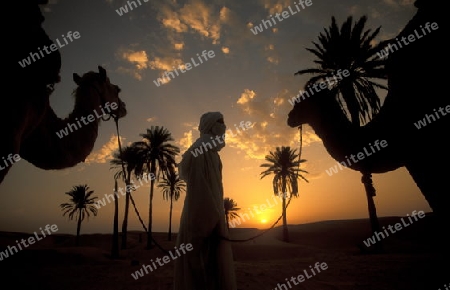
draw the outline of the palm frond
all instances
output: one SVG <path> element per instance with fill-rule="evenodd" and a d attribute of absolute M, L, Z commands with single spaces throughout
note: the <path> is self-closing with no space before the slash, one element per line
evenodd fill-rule
<path fill-rule="evenodd" d="M 340 105 L 345 115 L 349 117 L 351 122 L 358 125 L 371 120 L 379 111 L 379 98 L 374 89 L 375 87 L 381 89 L 387 89 L 386 86 L 373 82 L 372 79 L 378 79 L 385 80 L 387 77 L 384 67 L 385 61 L 378 58 L 377 54 L 387 43 L 372 44 L 381 31 L 381 27 L 378 27 L 374 30 L 369 29 L 365 30 L 365 26 L 368 18 L 364 15 L 354 23 L 352 16 L 347 17 L 339 29 L 334 15 L 331 19 L 331 25 L 318 35 L 318 41 L 312 41 L 313 48 L 306 48 L 307 51 L 313 54 L 316 58 L 313 62 L 319 65 L 319 67 L 300 70 L 293 75 L 313 74 L 317 76 L 312 77 L 305 85 L 306 90 L 310 86 L 322 81 L 326 78 L 336 73 L 339 69 L 350 71 L 350 76 L 340 81 L 336 84 L 335 99 Z"/>

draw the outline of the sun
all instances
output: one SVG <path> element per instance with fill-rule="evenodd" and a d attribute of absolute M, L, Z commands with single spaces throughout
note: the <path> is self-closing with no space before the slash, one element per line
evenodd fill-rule
<path fill-rule="evenodd" d="M 265 224 L 266 222 L 267 224 L 267 220 L 265 219 L 261 219 L 261 223 Z"/>

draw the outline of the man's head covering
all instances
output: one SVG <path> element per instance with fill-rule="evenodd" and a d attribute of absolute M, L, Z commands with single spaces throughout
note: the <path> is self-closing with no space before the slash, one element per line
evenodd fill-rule
<path fill-rule="evenodd" d="M 223 115 L 219 112 L 207 112 L 202 115 L 200 119 L 200 123 L 198 129 L 199 130 L 201 134 L 211 134 L 211 130 L 216 123 L 219 119 L 223 119 Z"/>
<path fill-rule="evenodd" d="M 217 152 L 221 150 L 225 145 L 224 135 L 226 127 L 224 123 L 218 121 L 224 117 L 220 112 L 207 112 L 202 115 L 200 119 L 200 123 L 198 129 L 200 132 L 200 136 L 188 149 L 182 156 L 182 159 L 178 166 L 180 178 L 186 180 L 191 169 L 190 165 L 191 166 L 193 159 L 197 157 L 198 155 L 209 154 L 208 152 L 213 151 Z M 220 142 L 216 139 L 216 138 L 220 138 Z M 199 147 L 202 151 L 197 151 Z"/>

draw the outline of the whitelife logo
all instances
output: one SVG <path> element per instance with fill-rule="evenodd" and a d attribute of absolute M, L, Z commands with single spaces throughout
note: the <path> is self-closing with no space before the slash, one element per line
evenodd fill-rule
<path fill-rule="evenodd" d="M 307 269 L 303 270 L 304 275 L 301 274 L 296 277 L 292 275 L 290 279 L 286 278 L 285 277 L 286 284 L 284 283 L 278 283 L 276 288 L 273 288 L 273 290 L 288 290 L 289 285 L 289 289 L 293 288 L 290 282 L 291 282 L 295 285 L 294 286 L 298 285 L 303 282 L 307 279 L 309 279 L 313 277 L 322 271 L 324 271 L 328 269 L 328 265 L 324 262 L 320 263 L 321 262 L 316 262 L 314 268 L 311 264 L 309 267 L 309 271 L 313 274 L 309 275 Z"/>
<path fill-rule="evenodd" d="M 355 156 L 354 154 L 350 154 L 350 158 L 353 162 L 353 164 L 354 164 L 379 151 L 383 148 L 387 147 L 388 145 L 387 140 L 383 140 L 379 141 L 378 138 L 374 143 L 372 147 L 372 143 L 369 143 L 369 147 L 371 148 L 371 152 L 370 152 L 365 148 L 367 147 L 363 147 L 363 152 L 358 152 Z M 338 173 L 339 169 L 343 171 L 343 166 L 348 167 L 346 166 L 351 167 L 352 163 L 349 159 L 348 156 L 345 156 L 347 162 L 343 161 L 339 162 L 334 167 L 330 167 L 326 172 L 329 176 L 334 175 L 332 174 Z M 377 149 L 377 152 L 373 147 L 374 145 Z M 354 158 L 357 157 L 358 159 Z"/>
<path fill-rule="evenodd" d="M 34 237 L 30 235 L 27 240 L 23 239 L 22 238 L 20 242 L 16 239 L 17 248 L 18 246 L 19 250 L 14 246 L 8 246 L 6 250 L 4 251 L 0 251 L 0 261 L 9 257 L 9 256 L 19 252 L 19 251 L 23 250 L 22 247 L 26 248 L 33 244 L 37 241 L 39 241 L 46 237 L 46 235 L 43 229 L 39 228 L 42 234 L 42 238 L 36 233 L 38 232 L 34 232 Z M 56 224 L 51 225 L 51 227 L 48 223 L 45 227 L 45 231 L 46 231 L 48 235 L 50 235 L 55 232 L 59 230 Z M 28 245 L 27 243 L 28 240 Z"/>
<path fill-rule="evenodd" d="M 436 109 L 433 110 L 435 115 L 434 117 L 432 114 L 425 114 L 425 117 L 417 122 L 414 123 L 415 127 L 418 129 L 420 129 L 426 126 L 432 122 L 434 122 L 438 119 L 440 119 L 440 117 Z M 443 107 L 439 107 L 438 111 L 441 113 L 442 117 L 446 116 L 448 112 L 449 114 L 450 112 L 450 105 L 447 105 L 445 108 L 445 113 Z"/>
<path fill-rule="evenodd" d="M 2 167 L 4 166 L 0 165 L 0 171 L 5 169 L 10 166 L 11 166 L 16 162 L 21 160 L 21 156 L 20 158 L 19 154 L 14 154 L 14 156 L 11 152 L 6 158 L 7 159 L 6 161 L 4 156 L 3 158 L 2 156 L 3 162 L 6 167 Z M 9 163 L 7 161 L 8 159 Z"/>
<path fill-rule="evenodd" d="M 81 128 L 82 126 L 79 119 L 75 118 L 77 124 L 73 123 L 68 123 L 66 127 L 62 129 L 58 132 L 55 132 L 57 136 L 61 139 L 66 136 L 69 135 L 69 129 L 71 133 Z M 90 114 L 86 117 L 82 116 L 81 121 L 84 125 L 88 125 L 90 123 L 95 121 L 96 119 L 93 114 Z M 118 104 L 115 102 L 111 102 L 113 103 L 106 102 L 104 106 L 108 113 L 108 114 L 111 113 L 111 109 L 115 111 L 118 107 Z M 96 110 L 92 110 L 97 118 L 98 119 L 107 114 L 101 106 L 98 107 L 101 109 L 102 115 L 98 114 Z M 87 123 L 86 121 L 87 118 Z M 78 128 L 77 126 L 78 123 Z"/>
<path fill-rule="evenodd" d="M 161 86 L 161 84 L 164 84 L 168 82 L 172 79 L 179 75 L 179 74 L 178 70 L 180 70 L 182 74 L 183 73 L 190 70 L 194 67 L 198 66 L 204 62 L 208 61 L 208 58 L 213 58 L 215 57 L 215 53 L 213 50 L 209 50 L 208 53 L 205 49 L 200 56 L 197 52 L 197 58 L 200 63 L 196 63 L 196 62 L 193 56 L 191 59 L 193 66 L 189 62 L 181 65 L 178 65 L 178 69 L 176 68 L 172 65 L 173 71 L 166 71 L 163 76 L 163 77 L 153 81 L 157 87 Z"/>
<path fill-rule="evenodd" d="M 294 5 L 297 11 L 294 11 L 289 5 L 287 10 L 285 10 L 280 13 L 276 13 L 275 16 L 270 15 L 268 20 L 261 20 L 261 24 L 257 26 L 250 28 L 251 32 L 255 35 L 264 31 L 264 28 L 267 29 L 273 25 L 277 24 L 276 20 L 273 18 L 275 17 L 280 22 L 299 12 L 303 9 L 312 5 L 312 0 L 308 0 L 304 1 L 303 0 L 299 0 L 297 5 L 297 2 L 294 2 Z"/>
<path fill-rule="evenodd" d="M 229 224 L 231 228 L 235 228 L 237 226 L 241 225 L 242 222 L 245 222 L 251 219 L 249 215 L 249 213 L 253 219 L 254 217 L 254 211 L 249 208 L 247 209 L 249 209 L 248 213 L 239 214 L 239 217 L 232 218 L 229 222 Z M 272 198 L 274 202 L 274 204 L 271 203 L 269 199 L 266 199 L 267 205 L 266 207 L 266 204 L 262 204 L 258 207 L 257 205 L 254 205 L 253 209 L 255 210 L 255 213 L 259 215 L 259 214 L 263 212 L 268 208 L 272 208 L 278 204 L 277 198 L 283 199 L 282 198 L 282 196 L 272 196 Z M 282 194 L 286 197 L 286 193 Z"/>
<path fill-rule="evenodd" d="M 21 67 L 24 68 L 27 66 L 51 53 L 67 45 L 75 40 L 80 38 L 80 33 L 76 30 L 72 35 L 72 31 L 68 31 L 66 36 L 62 35 L 64 44 L 61 43 L 59 39 L 56 39 L 56 41 L 57 45 L 53 43 L 49 47 L 45 45 L 44 45 L 42 49 L 38 46 L 38 52 L 30 52 L 29 56 L 21 61 L 18 62 Z M 70 42 L 66 39 L 69 38 Z M 45 51 L 45 55 L 43 51 Z"/>
<path fill-rule="evenodd" d="M 421 36 L 420 33 L 416 30 L 414 30 L 414 34 L 410 34 L 406 37 L 407 36 L 402 36 L 400 40 L 396 39 L 397 44 L 398 45 L 389 43 L 387 48 L 384 49 L 379 52 L 377 52 L 377 54 L 380 59 L 384 59 L 388 57 L 389 53 L 392 53 L 399 50 L 399 49 L 403 47 L 401 43 L 402 42 L 404 46 L 408 45 L 418 39 L 422 38 L 427 34 L 424 29 L 422 25 L 420 25 L 421 30 L 423 34 Z M 436 30 L 439 28 L 437 23 L 435 22 L 431 23 L 431 25 L 428 21 L 425 25 L 425 28 L 430 34 L 432 30 Z"/>
<path fill-rule="evenodd" d="M 120 16 L 121 16 L 131 11 L 135 8 L 138 8 L 138 3 L 140 7 L 142 5 L 141 0 L 138 0 L 134 1 L 127 1 L 127 4 L 123 6 L 118 9 L 116 9 L 117 14 Z M 142 0 L 145 3 L 150 1 L 148 0 Z M 130 10 L 127 9 L 129 8 Z"/>
<path fill-rule="evenodd" d="M 306 91 L 300 90 L 298 94 L 294 97 L 287 101 L 293 106 L 297 103 L 299 103 L 307 97 L 308 98 L 315 94 L 314 93 L 318 93 L 323 90 L 331 88 L 341 80 L 345 77 L 346 77 L 350 76 L 350 72 L 346 69 L 343 70 L 339 69 L 335 75 L 333 72 L 333 74 L 330 78 L 328 77 L 325 78 L 325 81 L 317 83 L 315 83 L 312 85 L 308 86 L 307 90 Z M 315 92 L 313 91 L 314 88 Z"/>
<path fill-rule="evenodd" d="M 140 270 L 138 270 L 131 274 L 132 277 L 136 280 L 145 275 L 146 274 L 149 274 L 149 269 L 151 273 L 152 272 L 158 268 L 156 264 L 157 263 L 160 267 L 165 265 L 181 256 L 182 254 L 178 251 L 180 250 L 184 255 L 188 252 L 193 250 L 193 246 L 191 243 L 187 243 L 186 246 L 183 242 L 179 247 L 179 249 L 177 249 L 177 247 L 174 248 L 177 255 L 173 255 L 171 250 L 170 252 L 169 250 L 169 255 L 164 256 L 161 260 L 159 257 L 155 259 L 156 263 L 155 263 L 152 258 L 151 261 L 152 265 L 145 265 L 144 263 Z"/>
<path fill-rule="evenodd" d="M 392 235 L 403 228 L 402 223 L 404 227 L 411 225 L 414 221 L 418 221 L 417 215 L 420 218 L 426 217 L 424 211 L 420 211 L 418 212 L 414 210 L 411 217 L 408 213 L 407 215 L 408 219 L 410 222 L 410 224 L 406 223 L 405 222 L 403 218 L 401 218 L 401 223 L 397 223 L 393 226 L 389 224 L 388 228 Z M 390 236 L 388 231 L 384 226 L 383 228 L 383 232 L 375 232 L 375 234 L 371 237 L 366 240 L 362 242 L 367 246 L 365 247 L 369 247 L 373 244 L 374 245 L 377 241 L 381 241 L 381 237 L 383 239 Z M 413 216 L 414 220 L 413 222 L 412 218 Z"/>
<path fill-rule="evenodd" d="M 208 151 L 208 147 L 209 145 L 209 150 L 212 150 L 213 146 L 217 148 L 217 145 L 214 140 L 215 139 L 219 144 L 223 144 L 227 135 L 227 133 L 226 133 L 221 136 L 211 137 L 209 138 L 212 139 L 208 142 L 202 142 L 201 146 L 190 151 L 193 156 L 196 157 Z M 240 121 L 240 126 L 243 132 L 253 127 L 253 125 L 250 121 L 246 121 L 244 125 L 244 121 Z M 238 135 L 234 134 L 232 130 L 230 128 L 230 135 L 228 136 L 234 137 Z M 236 124 L 234 124 L 238 134 L 241 133 Z M 212 142 L 213 144 L 210 143 Z"/>

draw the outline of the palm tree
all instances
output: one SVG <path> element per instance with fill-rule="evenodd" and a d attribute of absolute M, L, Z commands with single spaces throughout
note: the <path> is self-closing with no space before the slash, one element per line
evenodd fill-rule
<path fill-rule="evenodd" d="M 300 164 L 307 161 L 303 159 L 295 161 L 298 156 L 296 149 L 292 149 L 288 146 L 283 146 L 281 148 L 277 146 L 275 152 L 270 151 L 269 155 L 265 155 L 265 160 L 269 162 L 261 165 L 261 167 L 267 167 L 267 169 L 261 173 L 261 179 L 273 173 L 273 191 L 276 196 L 282 195 L 282 205 L 283 227 L 283 240 L 288 243 L 289 240 L 286 213 L 286 198 L 298 197 L 298 184 L 297 180 L 300 176 L 304 181 L 309 182 L 300 172 L 307 173 L 308 172 L 300 168 Z M 288 197 L 288 191 L 290 192 Z"/>
<path fill-rule="evenodd" d="M 318 59 L 313 61 L 320 67 L 300 70 L 294 75 L 309 74 L 316 74 L 307 82 L 306 87 L 308 88 L 317 83 L 337 75 L 339 70 L 348 70 L 350 75 L 337 81 L 331 87 L 342 109 L 344 114 L 349 115 L 352 123 L 356 126 L 360 126 L 362 122 L 369 121 L 373 116 L 379 112 L 380 106 L 380 100 L 374 88 L 388 89 L 383 85 L 375 82 L 371 79 L 378 79 L 383 80 L 387 79 L 384 67 L 385 61 L 379 58 L 376 53 L 380 51 L 385 43 L 373 44 L 375 37 L 379 34 L 381 26 L 373 31 L 369 30 L 363 31 L 367 20 L 367 16 L 362 16 L 352 27 L 353 19 L 350 15 L 339 30 L 334 17 L 332 17 L 332 23 L 328 29 L 324 28 L 325 34 L 321 32 L 318 38 L 319 43 L 313 41 L 314 48 L 305 48 L 310 52 L 314 54 Z"/>
<path fill-rule="evenodd" d="M 114 176 L 116 180 L 120 178 L 124 180 L 126 186 L 125 205 L 124 217 L 122 225 L 122 241 L 121 248 L 126 250 L 127 246 L 127 231 L 129 211 L 130 198 L 131 190 L 134 188 L 131 184 L 131 175 L 134 169 L 137 173 L 142 168 L 141 157 L 136 147 L 132 145 L 131 146 L 127 146 L 122 149 L 122 152 L 116 150 L 113 154 L 113 158 L 110 162 L 111 166 L 112 165 L 110 169 L 118 169 Z"/>
<path fill-rule="evenodd" d="M 114 260 L 115 259 L 119 258 L 119 241 L 118 220 L 118 202 L 117 189 L 118 191 L 117 179 L 114 179 L 115 183 L 114 192 L 114 209 L 113 230 L 112 245 L 111 256 Z"/>
<path fill-rule="evenodd" d="M 237 203 L 232 199 L 228 197 L 225 197 L 224 200 L 224 209 L 227 227 L 229 230 L 229 221 L 234 218 L 238 218 L 240 216 L 235 212 L 241 209 L 239 208 L 237 208 Z"/>
<path fill-rule="evenodd" d="M 186 187 L 186 183 L 181 179 L 180 179 L 178 174 L 175 169 L 175 165 L 169 165 L 167 173 L 163 177 L 163 181 L 157 186 L 162 188 L 163 198 L 165 200 L 170 200 L 169 224 L 168 237 L 168 241 L 171 241 L 172 234 L 172 230 L 171 226 L 172 224 L 172 220 L 173 200 L 177 201 L 180 197 L 182 191 L 185 191 Z"/>
<path fill-rule="evenodd" d="M 175 164 L 175 156 L 180 152 L 179 148 L 169 143 L 174 140 L 169 131 L 162 126 L 150 126 L 152 127 L 145 133 L 139 135 L 143 137 L 143 141 L 135 142 L 136 146 L 144 157 L 146 168 L 150 175 L 156 177 L 151 179 L 149 203 L 149 214 L 147 244 L 147 249 L 152 249 L 152 207 L 155 181 L 158 180 L 161 172 L 165 172 L 170 164 Z"/>
<path fill-rule="evenodd" d="M 373 79 L 386 80 L 387 76 L 385 70 L 385 60 L 378 57 L 377 52 L 381 51 L 387 42 L 381 42 L 375 45 L 373 43 L 380 30 L 381 26 L 373 31 L 364 29 L 368 16 L 362 16 L 352 28 L 353 20 L 350 15 L 339 30 L 334 17 L 329 28 L 324 30 L 326 34 L 320 33 L 318 38 L 320 43 L 312 42 L 315 48 L 306 48 L 318 58 L 315 62 L 320 67 L 301 70 L 294 74 L 317 74 L 308 81 L 306 88 L 327 78 L 337 74 L 338 70 L 348 70 L 350 75 L 334 84 L 331 88 L 345 115 L 350 115 L 350 120 L 354 126 L 359 127 L 361 122 L 369 122 L 380 110 L 380 100 L 374 88 L 387 89 L 387 87 L 373 81 Z M 376 192 L 373 186 L 370 172 L 362 171 L 362 181 L 365 187 L 372 232 L 380 231 L 380 227 L 373 198 Z M 376 245 L 381 247 L 381 242 Z"/>
<path fill-rule="evenodd" d="M 64 217 L 68 212 L 69 216 L 69 220 L 73 220 L 74 216 L 77 220 L 77 225 L 76 246 L 79 246 L 79 241 L 81 225 L 82 221 L 87 217 L 89 218 L 91 212 L 96 217 L 99 210 L 94 206 L 95 200 L 99 197 L 93 196 L 94 191 L 89 189 L 90 188 L 86 185 L 79 185 L 75 186 L 69 191 L 64 194 L 70 195 L 70 202 L 60 204 L 61 209 L 64 211 L 63 214 Z"/>

